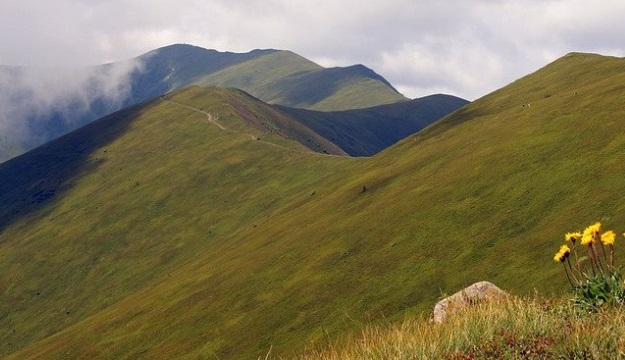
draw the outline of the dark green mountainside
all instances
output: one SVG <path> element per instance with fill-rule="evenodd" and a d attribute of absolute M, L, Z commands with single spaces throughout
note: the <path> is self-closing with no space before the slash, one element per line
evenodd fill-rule
<path fill-rule="evenodd" d="M 409 135 L 417 132 L 448 114 L 466 105 L 468 101 L 457 97 L 439 94 L 394 104 L 377 106 L 369 108 L 336 112 L 321 112 L 294 108 L 280 107 L 280 109 L 289 114 L 316 132 L 339 146 L 351 156 L 371 156 L 390 146 Z"/>
<path fill-rule="evenodd" d="M 168 101 L 156 101 L 118 113 L 0 166 L 0 339 L 0 353 L 8 359 L 179 358 L 257 359 L 266 355 L 288 357 L 368 323 L 397 320 L 429 310 L 442 293 L 451 293 L 478 280 L 488 280 L 513 293 L 568 291 L 559 266 L 551 260 L 565 232 L 577 230 L 599 219 L 606 227 L 622 232 L 625 222 L 625 205 L 619 196 L 625 191 L 625 60 L 586 54 L 571 54 L 480 99 L 369 159 L 321 155 L 277 134 L 258 133 L 229 99 L 237 93 L 193 88 L 174 94 Z M 207 116 L 192 108 L 218 114 L 225 131 L 207 120 Z"/>

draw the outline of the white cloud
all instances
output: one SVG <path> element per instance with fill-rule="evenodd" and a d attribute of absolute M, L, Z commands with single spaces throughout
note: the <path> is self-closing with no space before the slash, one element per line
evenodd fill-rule
<path fill-rule="evenodd" d="M 421 96 L 432 90 L 443 91 L 471 99 L 479 97 L 571 51 L 597 52 L 612 55 L 623 55 L 621 34 L 625 33 L 625 2 L 618 0 L 599 0 L 591 2 L 576 0 L 453 0 L 431 1 L 397 0 L 144 0 L 115 0 L 95 2 L 90 0 L 57 0 L 50 2 L 35 0 L 8 1 L 0 15 L 0 63 L 32 65 L 92 64 L 131 58 L 158 47 L 174 43 L 188 43 L 219 50 L 244 52 L 256 48 L 275 48 L 292 50 L 323 65 L 344 66 L 361 63 L 374 69 L 409 96 Z"/>
<path fill-rule="evenodd" d="M 52 135 L 60 135 L 49 131 L 54 131 L 40 126 L 40 121 L 47 121 L 53 112 L 60 115 L 58 121 L 64 122 L 63 126 L 74 127 L 81 124 L 76 123 L 81 116 L 89 112 L 96 99 L 111 108 L 118 109 L 130 92 L 130 74 L 141 69 L 142 63 L 132 60 L 117 63 L 108 67 L 68 69 L 62 68 L 32 68 L 0 67 L 0 134 L 13 140 L 26 148 L 31 148 L 51 139 Z"/>

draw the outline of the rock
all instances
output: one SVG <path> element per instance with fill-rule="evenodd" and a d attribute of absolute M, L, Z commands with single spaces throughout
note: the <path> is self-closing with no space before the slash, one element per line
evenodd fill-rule
<path fill-rule="evenodd" d="M 486 281 L 482 281 L 471 285 L 468 287 L 440 301 L 435 305 L 433 315 L 433 321 L 436 323 L 442 323 L 448 315 L 459 310 L 476 304 L 485 301 L 492 301 L 507 296 L 507 293 L 500 289 L 492 283 Z"/>

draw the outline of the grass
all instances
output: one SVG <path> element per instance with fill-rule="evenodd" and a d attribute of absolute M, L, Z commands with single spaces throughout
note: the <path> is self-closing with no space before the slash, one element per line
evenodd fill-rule
<path fill-rule="evenodd" d="M 322 111 L 335 111 L 366 108 L 373 106 L 401 102 L 407 100 L 404 96 L 399 93 L 384 79 L 362 65 L 343 68 L 330 68 L 292 74 L 266 86 L 263 90 L 275 95 L 267 101 L 287 106 Z"/>
<path fill-rule="evenodd" d="M 625 359 L 625 340 L 620 336 L 625 330 L 625 314 L 621 308 L 605 308 L 598 313 L 581 313 L 564 299 L 548 300 L 538 297 L 510 297 L 495 303 L 483 303 L 454 315 L 442 324 L 434 324 L 425 316 L 407 318 L 399 323 L 364 327 L 360 333 L 349 336 L 342 340 L 312 349 L 297 359 L 304 360 L 367 359 L 437 359 L 462 360 L 497 359 Z"/>
<path fill-rule="evenodd" d="M 347 155 L 339 147 L 281 111 L 264 103 L 239 89 L 229 89 L 211 88 L 211 92 L 221 97 L 224 101 L 218 104 L 214 100 L 204 105 L 205 90 L 199 87 L 186 90 L 188 94 L 193 93 L 193 98 L 185 100 L 196 104 L 199 110 L 209 109 L 218 123 L 226 119 L 239 119 L 243 121 L 236 121 L 225 124 L 228 131 L 240 134 L 244 134 L 268 143 L 285 147 L 294 147 L 300 148 L 303 146 L 317 152 L 335 155 Z"/>
<path fill-rule="evenodd" d="M 249 60 L 240 64 L 236 64 L 214 73 L 205 76 L 199 83 L 203 85 L 232 87 L 241 89 L 256 95 L 257 97 L 266 98 L 262 94 L 262 90 L 269 85 L 285 77 L 302 72 L 319 71 L 322 67 L 290 51 L 277 51 L 272 53 L 266 54 Z"/>
<path fill-rule="evenodd" d="M 283 138 L 278 146 L 253 139 L 245 133 L 257 131 L 227 97 L 237 93 L 193 88 L 174 95 L 174 100 L 216 113 L 227 127 L 241 131 L 223 132 L 206 121 L 206 115 L 159 101 L 125 111 L 0 167 L 0 283 L 1 355 L 10 358 L 259 358 L 271 351 L 272 356 L 294 357 L 311 344 L 319 344 L 369 323 L 373 326 L 427 313 L 439 297 L 484 279 L 518 295 L 564 293 L 568 285 L 552 258 L 565 232 L 577 230 L 597 220 L 618 232 L 625 222 L 625 206 L 617 195 L 625 191 L 623 155 L 625 148 L 624 100 L 625 64 L 622 59 L 573 54 L 469 105 L 372 158 L 331 157 L 309 151 L 300 144 Z"/>

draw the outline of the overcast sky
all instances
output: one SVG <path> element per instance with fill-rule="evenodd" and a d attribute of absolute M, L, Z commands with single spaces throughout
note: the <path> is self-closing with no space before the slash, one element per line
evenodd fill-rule
<path fill-rule="evenodd" d="M 375 70 L 408 97 L 419 97 L 434 93 L 448 93 L 474 100 L 572 51 L 594 52 L 608 55 L 625 56 L 625 1 L 621 0 L 442 0 L 436 1 L 406 0 L 55 0 L 0 0 L 0 65 L 73 66 L 124 60 L 172 43 L 186 43 L 224 51 L 246 52 L 256 48 L 289 49 L 324 66 L 345 66 L 361 63 Z"/>

